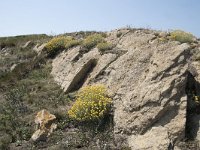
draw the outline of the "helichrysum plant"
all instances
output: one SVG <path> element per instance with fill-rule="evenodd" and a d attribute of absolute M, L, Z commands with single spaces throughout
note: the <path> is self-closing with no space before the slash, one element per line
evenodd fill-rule
<path fill-rule="evenodd" d="M 79 44 L 79 41 L 74 39 L 73 37 L 67 36 L 59 36 L 61 37 L 56 37 L 49 41 L 45 47 L 46 50 L 49 56 L 54 56 L 59 52 L 64 49 L 66 49 L 70 48 Z"/>
<path fill-rule="evenodd" d="M 104 85 L 90 85 L 92 86 L 88 86 L 84 87 L 78 92 L 76 101 L 68 112 L 70 118 L 80 121 L 87 121 L 92 120 L 99 119 L 105 115 L 109 110 L 111 102 L 111 97 L 110 99 L 107 95 L 107 90 Z"/>
<path fill-rule="evenodd" d="M 90 49 L 94 47 L 99 43 L 104 41 L 104 38 L 102 34 L 94 34 L 90 35 L 83 40 L 83 47 L 88 48 L 86 49 Z"/>
<path fill-rule="evenodd" d="M 195 37 L 190 33 L 185 32 L 180 30 L 175 30 L 170 33 L 170 38 L 174 40 L 178 41 L 182 43 L 189 43 L 193 42 Z"/>

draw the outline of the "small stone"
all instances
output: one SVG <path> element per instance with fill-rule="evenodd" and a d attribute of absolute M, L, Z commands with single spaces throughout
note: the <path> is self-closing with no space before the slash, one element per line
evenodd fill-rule
<path fill-rule="evenodd" d="M 37 113 L 37 114 L 35 118 L 35 122 L 38 128 L 32 136 L 31 138 L 33 141 L 37 141 L 44 140 L 57 128 L 57 124 L 56 124 L 52 122 L 56 119 L 55 115 L 51 114 L 46 110 L 44 109 Z"/>
<path fill-rule="evenodd" d="M 13 71 L 17 65 L 18 64 L 13 64 L 10 69 L 10 71 Z"/>

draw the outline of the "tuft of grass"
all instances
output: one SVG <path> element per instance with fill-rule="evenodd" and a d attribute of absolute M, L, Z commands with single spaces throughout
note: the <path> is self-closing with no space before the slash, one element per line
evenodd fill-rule
<path fill-rule="evenodd" d="M 102 34 L 94 34 L 90 35 L 83 40 L 83 44 L 82 44 L 84 48 L 91 49 L 97 45 L 99 43 L 104 41 L 104 38 Z"/>
<path fill-rule="evenodd" d="M 110 43 L 106 42 L 100 42 L 102 43 L 98 43 L 97 46 L 97 47 L 101 54 L 102 54 L 107 50 L 111 50 L 113 47 L 114 46 Z"/>
<path fill-rule="evenodd" d="M 170 33 L 170 38 L 176 41 L 178 41 L 182 43 L 189 43 L 193 42 L 195 37 L 190 33 L 185 32 L 181 30 L 175 30 Z"/>

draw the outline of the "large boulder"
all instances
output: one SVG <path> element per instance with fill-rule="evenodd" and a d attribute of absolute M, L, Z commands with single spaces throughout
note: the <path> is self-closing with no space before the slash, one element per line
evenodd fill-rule
<path fill-rule="evenodd" d="M 108 87 L 110 92 L 113 97 L 114 109 L 114 131 L 116 143 L 120 145 L 127 144 L 133 149 L 167 149 L 170 144 L 173 146 L 178 141 L 184 138 L 186 118 L 186 106 L 187 96 L 185 90 L 187 79 L 188 58 L 190 58 L 190 46 L 185 43 L 181 44 L 175 41 L 171 41 L 167 39 L 164 42 L 159 40 L 158 31 L 144 30 L 125 30 L 123 29 L 121 37 L 117 36 L 120 31 L 118 30 L 108 33 L 107 40 L 116 44 L 116 47 L 111 51 L 102 56 L 99 52 L 95 49 L 81 56 L 79 55 L 80 51 L 79 47 L 72 49 L 57 56 L 53 61 L 52 76 L 53 74 L 55 80 L 59 83 L 66 92 L 79 89 L 75 85 L 82 85 L 99 83 L 104 84 Z M 96 60 L 96 63 L 91 70 L 87 70 L 88 63 L 92 60 Z M 150 137 L 156 137 L 156 142 L 147 142 Z M 142 147 L 140 143 L 147 143 Z M 85 74 L 89 72 L 89 76 Z M 73 59 L 79 57 L 79 59 Z"/>
<path fill-rule="evenodd" d="M 100 78 L 104 79 L 97 82 L 106 84 L 113 93 L 115 93 L 114 100 L 114 104 L 115 110 L 114 114 L 115 128 L 115 136 L 118 144 L 119 143 L 129 137 L 133 137 L 131 139 L 143 136 L 155 126 L 166 127 L 170 135 L 168 140 L 182 139 L 184 136 L 186 117 L 186 99 L 185 88 L 186 82 L 187 60 L 189 57 L 189 44 L 180 44 L 176 42 L 170 41 L 166 43 L 160 43 L 155 39 L 153 34 L 146 34 L 142 32 L 134 33 L 129 33 L 121 39 L 119 47 L 127 49 L 127 53 L 120 57 L 108 67 L 105 71 L 107 74 Z M 128 143 L 131 147 L 134 141 L 128 140 Z M 156 142 L 162 144 L 162 140 Z M 155 133 L 158 128 L 156 128 L 153 133 Z"/>

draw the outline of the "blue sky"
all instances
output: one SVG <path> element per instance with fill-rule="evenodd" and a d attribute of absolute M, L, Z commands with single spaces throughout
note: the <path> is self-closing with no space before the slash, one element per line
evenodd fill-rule
<path fill-rule="evenodd" d="M 38 33 L 55 34 L 85 30 L 107 31 L 118 28 L 127 26 L 136 27 L 141 27 L 161 30 L 176 29 L 181 29 L 192 33 L 198 37 L 200 37 L 200 0 L 0 0 L 0 36 L 7 36 Z"/>

